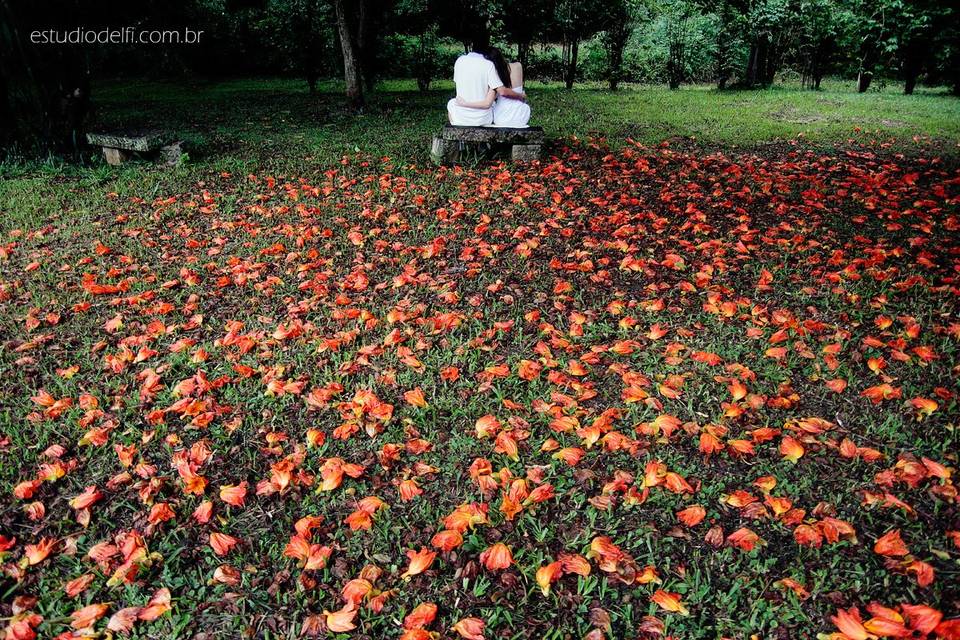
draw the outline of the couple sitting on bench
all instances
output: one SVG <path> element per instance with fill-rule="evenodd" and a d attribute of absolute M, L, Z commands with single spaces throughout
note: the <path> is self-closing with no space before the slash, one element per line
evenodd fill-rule
<path fill-rule="evenodd" d="M 510 128 L 527 128 L 531 113 L 523 88 L 523 71 L 520 62 L 508 63 L 497 49 L 488 45 L 482 37 L 474 40 L 473 51 L 459 57 L 455 63 L 454 74 L 457 96 L 448 102 L 447 107 L 450 124 L 457 126 L 488 126 Z"/>

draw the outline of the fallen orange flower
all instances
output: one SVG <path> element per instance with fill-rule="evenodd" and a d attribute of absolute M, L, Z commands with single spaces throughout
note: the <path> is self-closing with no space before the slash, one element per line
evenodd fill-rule
<path fill-rule="evenodd" d="M 411 550 L 407 551 L 407 556 L 409 560 L 409 564 L 407 569 L 401 576 L 404 580 L 408 580 L 412 577 L 421 573 L 431 566 L 437 553 L 422 547 L 420 551 L 415 551 Z"/>
<path fill-rule="evenodd" d="M 680 594 L 665 591 L 659 589 L 651 596 L 650 600 L 668 612 L 677 613 L 682 616 L 688 616 L 689 612 L 685 605 L 681 602 Z"/>
<path fill-rule="evenodd" d="M 496 543 L 483 551 L 480 555 L 480 562 L 490 571 L 508 569 L 513 562 L 513 557 L 510 549 L 504 543 Z"/>

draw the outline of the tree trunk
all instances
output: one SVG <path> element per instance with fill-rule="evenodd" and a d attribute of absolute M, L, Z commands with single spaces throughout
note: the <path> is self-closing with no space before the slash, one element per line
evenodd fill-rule
<path fill-rule="evenodd" d="M 565 81 L 565 86 L 567 90 L 571 90 L 574 83 L 577 69 L 579 42 L 577 38 L 574 38 L 570 45 L 569 63 L 568 63 Z"/>
<path fill-rule="evenodd" d="M 367 90 L 372 92 L 376 79 L 376 49 L 375 44 L 379 27 L 380 12 L 382 7 L 378 0 L 350 0 L 351 4 L 356 6 L 357 16 L 355 24 L 355 35 L 356 50 L 362 79 Z"/>
<path fill-rule="evenodd" d="M 917 74 L 912 73 L 907 75 L 905 79 L 904 92 L 905 95 L 913 95 L 917 80 Z"/>
<path fill-rule="evenodd" d="M 751 43 L 747 68 L 745 73 L 744 84 L 749 87 L 754 87 L 771 84 L 776 70 L 771 54 L 769 41 L 766 35 L 759 35 Z"/>
<path fill-rule="evenodd" d="M 684 79 L 686 32 L 686 19 L 681 19 L 678 24 L 671 24 L 668 30 L 668 62 L 667 66 L 669 87 L 672 91 L 678 89 Z"/>
<path fill-rule="evenodd" d="M 717 88 L 720 90 L 724 90 L 729 79 L 729 74 L 728 53 L 727 48 L 724 42 L 718 38 L 716 58 Z"/>
<path fill-rule="evenodd" d="M 925 43 L 921 40 L 912 42 L 905 47 L 904 64 L 904 95 L 912 95 L 923 68 L 923 63 L 924 49 L 928 48 Z"/>
<path fill-rule="evenodd" d="M 608 41 L 609 51 L 609 89 L 612 91 L 617 91 L 622 73 L 623 61 L 623 55 L 629 33 L 626 29 L 616 28 L 610 35 L 610 40 Z"/>
<path fill-rule="evenodd" d="M 518 60 L 521 64 L 524 70 L 526 70 L 528 66 L 528 62 L 530 45 L 529 43 L 518 43 L 517 48 Z"/>
<path fill-rule="evenodd" d="M 765 86 L 771 83 L 769 77 L 770 69 L 770 50 L 769 43 L 766 37 L 762 37 L 758 40 L 756 78 L 757 83 Z"/>
<path fill-rule="evenodd" d="M 858 93 L 865 93 L 869 88 L 872 80 L 873 74 L 869 71 L 861 70 L 858 77 L 857 89 Z"/>
<path fill-rule="evenodd" d="M 347 6 L 349 0 L 334 0 L 334 6 L 344 65 L 344 76 L 346 87 L 346 96 L 351 109 L 360 110 L 364 107 L 363 82 L 363 77 L 356 38 L 356 16 L 351 15 L 352 2 Z"/>
<path fill-rule="evenodd" d="M 415 65 L 416 73 L 416 79 L 419 91 L 422 93 L 428 92 L 432 77 L 431 57 L 427 55 L 427 40 L 428 36 L 425 34 L 421 34 L 418 39 L 418 59 Z"/>

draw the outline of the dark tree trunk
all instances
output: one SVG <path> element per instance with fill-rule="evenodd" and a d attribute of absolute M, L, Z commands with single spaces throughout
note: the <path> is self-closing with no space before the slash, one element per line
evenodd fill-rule
<path fill-rule="evenodd" d="M 517 48 L 517 54 L 518 60 L 521 64 L 524 70 L 526 70 L 528 66 L 528 62 L 530 45 L 529 43 L 518 43 Z"/>
<path fill-rule="evenodd" d="M 618 26 L 609 32 L 608 50 L 609 60 L 609 75 L 608 82 L 610 91 L 617 91 L 622 74 L 623 64 L 623 55 L 627 40 L 630 34 L 626 26 Z"/>
<path fill-rule="evenodd" d="M 751 44 L 747 68 L 745 73 L 744 84 L 749 87 L 765 86 L 771 84 L 776 71 L 776 67 L 771 55 L 769 37 L 763 34 L 756 37 Z"/>
<path fill-rule="evenodd" d="M 952 30 L 952 36 L 951 40 L 952 46 L 952 54 L 948 60 L 948 67 L 949 71 L 947 76 L 952 87 L 952 94 L 956 96 L 960 96 L 960 28 L 954 27 Z"/>
<path fill-rule="evenodd" d="M 724 90 L 729 79 L 730 75 L 728 58 L 729 53 L 724 42 L 718 40 L 716 69 L 717 75 L 717 89 Z"/>
<path fill-rule="evenodd" d="M 362 79 L 367 90 L 372 92 L 376 79 L 376 48 L 373 44 L 376 42 L 379 25 L 379 13 L 380 7 L 377 0 L 351 0 L 351 4 L 356 5 L 357 16 L 356 25 L 356 47 Z"/>
<path fill-rule="evenodd" d="M 857 89 L 859 93 L 865 93 L 870 87 L 873 77 L 873 69 L 877 54 L 873 46 L 865 39 L 861 46 L 861 50 L 860 65 L 858 75 Z"/>
<path fill-rule="evenodd" d="M 334 6 L 344 65 L 344 76 L 346 87 L 346 96 L 351 109 L 360 110 L 364 107 L 363 76 L 356 37 L 357 31 L 357 16 L 353 14 L 354 3 L 349 0 L 334 0 Z"/>
<path fill-rule="evenodd" d="M 570 44 L 569 59 L 566 70 L 565 79 L 565 86 L 567 90 L 571 90 L 574 84 L 577 71 L 579 41 L 575 37 Z"/>
<path fill-rule="evenodd" d="M 672 91 L 679 88 L 684 79 L 685 74 L 684 70 L 685 62 L 686 27 L 685 20 L 681 20 L 679 24 L 674 24 L 670 27 L 669 34 L 667 67 L 669 87 Z"/>
<path fill-rule="evenodd" d="M 917 82 L 918 74 L 910 73 L 905 76 L 904 95 L 913 95 L 915 87 Z"/>
<path fill-rule="evenodd" d="M 756 42 L 752 42 L 750 47 L 747 66 L 744 75 L 743 84 L 749 87 L 752 87 L 756 85 L 757 72 L 757 65 L 758 47 Z"/>
<path fill-rule="evenodd" d="M 418 50 L 418 60 L 416 64 L 416 79 L 419 91 L 422 93 L 428 92 L 432 77 L 432 57 L 427 55 L 427 35 L 422 33 L 419 37 Z"/>
<path fill-rule="evenodd" d="M 903 69 L 904 71 L 904 91 L 905 95 L 912 95 L 923 68 L 923 61 L 924 51 L 926 43 L 920 41 L 911 42 L 905 49 Z"/>

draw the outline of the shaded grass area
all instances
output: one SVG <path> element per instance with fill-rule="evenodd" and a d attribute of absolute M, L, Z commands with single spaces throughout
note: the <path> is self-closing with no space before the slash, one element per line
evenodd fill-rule
<path fill-rule="evenodd" d="M 427 163 L 430 138 L 445 121 L 444 104 L 452 93 L 452 83 L 440 81 L 431 92 L 421 93 L 411 81 L 383 81 L 363 115 L 347 112 L 337 83 L 322 83 L 317 95 L 310 95 L 303 83 L 289 78 L 208 82 L 189 80 L 104 82 L 96 87 L 93 129 L 158 127 L 185 141 L 189 156 L 183 168 L 158 170 L 149 165 L 133 163 L 118 169 L 107 167 L 95 152 L 89 152 L 89 166 L 79 166 L 61 161 L 0 164 L 0 229 L 63 214 L 86 220 L 91 211 L 104 207 L 103 192 L 146 197 L 161 192 L 188 188 L 199 172 L 301 171 L 335 162 L 343 155 L 359 151 L 377 156 L 388 156 L 400 163 Z M 902 96 L 894 86 L 865 94 L 856 94 L 849 83 L 827 82 L 819 93 L 785 85 L 762 91 L 720 91 L 707 87 L 686 87 L 680 90 L 628 85 L 614 94 L 597 85 L 579 86 L 569 93 L 559 83 L 529 83 L 535 118 L 555 138 L 605 139 L 616 149 L 629 138 L 651 146 L 665 141 L 702 148 L 754 148 L 796 140 L 828 149 L 834 145 L 877 144 L 895 151 L 955 156 L 960 142 L 960 101 L 941 90 L 922 89 L 914 96 Z"/>
<path fill-rule="evenodd" d="M 787 86 L 760 91 L 722 91 L 698 86 L 672 91 L 659 86 L 626 86 L 615 94 L 597 85 L 580 86 L 568 92 L 559 83 L 529 83 L 535 121 L 556 136 L 607 136 L 618 146 L 627 135 L 649 146 L 671 138 L 693 138 L 703 144 L 718 146 L 752 146 L 801 136 L 814 143 L 844 142 L 865 137 L 886 140 L 909 146 L 914 136 L 927 137 L 936 150 L 954 153 L 960 140 L 960 101 L 940 90 L 922 90 L 913 96 L 901 95 L 898 86 L 864 94 L 855 94 L 847 83 L 827 83 L 823 91 L 815 92 Z M 221 144 L 224 155 L 244 155 L 260 149 L 258 160 L 269 160 L 279 146 L 287 157 L 291 151 L 301 158 L 347 153 L 355 149 L 400 160 L 425 159 L 430 135 L 445 121 L 444 104 L 453 91 L 451 82 L 437 82 L 432 90 L 421 94 L 411 82 L 385 81 L 372 96 L 366 113 L 358 117 L 344 111 L 338 85 L 322 85 L 318 95 L 310 96 L 301 82 L 290 80 L 247 80 L 198 85 L 175 83 L 108 84 L 99 91 L 102 121 L 111 123 L 160 124 L 213 143 L 214 150 Z"/>

